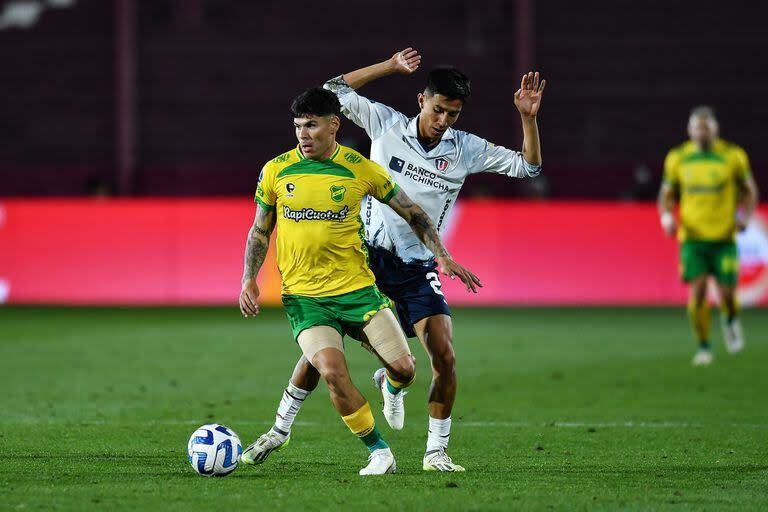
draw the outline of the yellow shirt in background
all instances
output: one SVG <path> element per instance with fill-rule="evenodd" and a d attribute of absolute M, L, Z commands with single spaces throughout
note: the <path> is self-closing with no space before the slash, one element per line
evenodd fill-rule
<path fill-rule="evenodd" d="M 739 146 L 716 138 L 710 151 L 700 152 L 695 143 L 689 141 L 670 150 L 664 162 L 664 181 L 671 186 L 679 193 L 680 215 L 679 240 L 722 241 L 733 240 L 736 232 L 735 218 L 739 185 L 744 183 L 751 175 L 750 165 L 745 151 Z"/>

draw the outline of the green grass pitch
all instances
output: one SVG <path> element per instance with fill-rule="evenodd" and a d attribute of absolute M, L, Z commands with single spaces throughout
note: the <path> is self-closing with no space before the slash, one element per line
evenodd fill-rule
<path fill-rule="evenodd" d="M 399 461 L 397 475 L 362 478 L 356 472 L 366 462 L 367 450 L 353 437 L 331 407 L 324 384 L 307 400 L 294 428 L 291 446 L 257 467 L 243 466 L 225 479 L 206 479 L 195 474 L 186 461 L 186 439 L 201 423 L 220 422 L 236 430 L 245 445 L 270 426 L 279 397 L 299 353 L 281 310 L 267 310 L 257 319 L 243 320 L 236 308 L 106 309 L 7 307 L 0 310 L 0 458 L 0 510 L 344 510 L 768 510 L 768 313 L 754 309 L 743 314 L 748 349 L 737 357 L 725 354 L 715 329 L 715 365 L 694 369 L 688 364 L 694 350 L 683 309 L 457 309 L 454 316 L 459 385 L 450 454 L 468 469 L 465 474 L 433 474 L 420 471 L 427 423 L 425 403 L 430 371 L 422 347 L 411 344 L 418 363 L 417 380 L 406 400 L 406 428 L 393 433 L 384 422 L 369 376 L 377 366 L 369 354 L 349 340 L 346 347 L 354 380 L 375 407 L 377 422 Z"/>

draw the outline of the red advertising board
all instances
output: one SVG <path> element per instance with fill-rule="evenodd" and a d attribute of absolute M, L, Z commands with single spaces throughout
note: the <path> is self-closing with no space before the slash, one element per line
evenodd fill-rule
<path fill-rule="evenodd" d="M 235 304 L 238 295 L 245 238 L 255 211 L 251 201 L 238 199 L 126 200 L 0 200 L 0 301 L 11 303 L 96 304 Z M 451 305 L 632 304 L 679 304 L 685 301 L 685 289 L 677 277 L 677 243 L 662 235 L 653 204 L 590 202 L 524 202 L 472 200 L 459 203 L 446 227 L 445 240 L 456 260 L 473 270 L 485 284 L 477 295 L 466 293 L 460 283 L 443 278 L 444 289 Z M 747 303 L 764 302 L 767 288 L 768 238 L 759 220 L 739 241 L 742 263 L 742 297 Z M 279 303 L 279 276 L 271 253 L 260 276 L 264 304 Z"/>

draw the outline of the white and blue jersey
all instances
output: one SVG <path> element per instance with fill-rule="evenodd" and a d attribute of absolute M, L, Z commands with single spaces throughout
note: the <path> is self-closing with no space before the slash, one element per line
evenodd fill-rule
<path fill-rule="evenodd" d="M 527 163 L 520 152 L 495 145 L 482 138 L 466 132 L 448 128 L 437 145 L 426 150 L 418 140 L 417 117 L 410 118 L 387 106 L 370 100 L 356 93 L 340 76 L 329 81 L 323 86 L 336 94 L 341 104 L 343 114 L 366 131 L 371 140 L 371 159 L 389 171 L 393 179 L 413 201 L 425 211 L 440 232 L 466 178 L 471 174 L 486 172 L 502 174 L 517 178 L 536 177 L 541 168 Z M 405 262 L 426 262 L 433 259 L 433 255 L 420 241 L 407 223 L 389 207 L 370 199 L 362 213 L 369 245 L 388 249 Z"/>
<path fill-rule="evenodd" d="M 471 174 L 489 172 L 521 178 L 538 176 L 540 168 L 525 161 L 521 153 L 498 146 L 470 133 L 448 128 L 437 145 L 425 149 L 418 139 L 418 117 L 409 118 L 396 110 L 358 95 L 340 76 L 326 82 L 324 87 L 337 95 L 344 115 L 366 131 L 372 142 L 370 159 L 384 167 L 407 195 L 427 213 L 439 232 L 443 232 L 447 218 L 467 177 Z M 381 291 L 395 301 L 401 325 L 409 337 L 415 336 L 413 325 L 422 319 L 439 314 L 451 314 L 441 290 L 433 254 L 420 241 L 407 222 L 389 207 L 369 197 L 361 213 L 369 247 L 369 263 Z"/>

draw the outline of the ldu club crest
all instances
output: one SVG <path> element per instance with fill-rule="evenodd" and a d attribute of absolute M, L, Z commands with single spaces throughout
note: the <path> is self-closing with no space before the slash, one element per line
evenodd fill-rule
<path fill-rule="evenodd" d="M 335 185 L 330 186 L 331 198 L 335 202 L 342 202 L 344 198 L 344 195 L 347 189 L 343 186 Z"/>
<path fill-rule="evenodd" d="M 435 165 L 437 170 L 441 172 L 445 172 L 445 171 L 448 167 L 450 163 L 448 159 L 440 157 L 435 159 Z"/>

